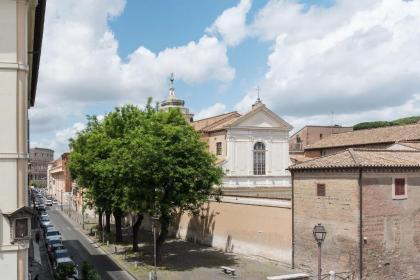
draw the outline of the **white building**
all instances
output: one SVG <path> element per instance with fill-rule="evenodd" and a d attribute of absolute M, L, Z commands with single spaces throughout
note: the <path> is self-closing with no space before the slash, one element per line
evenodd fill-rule
<path fill-rule="evenodd" d="M 0 0 L 0 129 L 2 133 L 0 140 L 0 176 L 1 180 L 0 189 L 0 278 L 9 280 L 20 279 L 28 279 L 28 251 L 31 232 L 30 218 L 32 213 L 28 205 L 28 109 L 34 105 L 41 48 L 45 5 L 45 0 Z"/>
<path fill-rule="evenodd" d="M 290 264 L 292 252 L 291 211 L 291 174 L 286 170 L 290 164 L 289 149 L 289 132 L 293 127 L 269 109 L 258 99 L 248 112 L 242 115 L 237 112 L 231 112 L 195 121 L 191 119 L 192 115 L 188 109 L 184 107 L 184 101 L 176 98 L 172 80 L 168 99 L 161 103 L 161 109 L 178 108 L 183 112 L 188 112 L 187 119 L 191 121 L 191 125 L 201 134 L 203 141 L 207 142 L 209 151 L 217 157 L 217 162 L 225 172 L 223 183 L 223 196 L 220 203 L 212 201 L 202 207 L 199 216 L 183 215 L 177 228 L 176 236 L 192 241 L 215 247 L 222 250 L 249 255 L 258 255 Z"/>

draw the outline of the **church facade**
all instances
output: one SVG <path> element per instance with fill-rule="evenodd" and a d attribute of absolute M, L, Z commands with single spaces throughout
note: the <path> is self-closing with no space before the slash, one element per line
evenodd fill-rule
<path fill-rule="evenodd" d="M 183 215 L 174 233 L 179 237 L 190 241 L 215 247 L 226 251 L 265 257 L 290 264 L 292 243 L 291 232 L 291 174 L 286 170 L 290 164 L 289 151 L 289 132 L 293 127 L 273 112 L 258 98 L 247 113 L 242 115 L 236 111 L 194 121 L 192 113 L 184 106 L 185 102 L 176 98 L 172 76 L 169 92 L 169 97 L 161 103 L 161 109 L 179 108 L 190 122 L 194 129 L 201 133 L 202 138 L 208 145 L 208 150 L 216 156 L 218 165 L 222 167 L 225 173 L 223 181 L 223 196 L 221 202 L 210 201 L 207 205 L 202 206 L 200 215 L 195 216 Z"/>

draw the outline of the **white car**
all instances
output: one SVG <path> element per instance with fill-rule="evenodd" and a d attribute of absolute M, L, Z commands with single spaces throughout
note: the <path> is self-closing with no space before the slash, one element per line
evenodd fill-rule
<path fill-rule="evenodd" d="M 56 229 L 52 227 L 53 228 L 48 228 L 45 235 L 47 243 L 51 240 L 56 239 L 61 240 L 61 233 Z"/>
<path fill-rule="evenodd" d="M 53 204 L 52 200 L 48 199 L 46 200 L 45 201 L 45 205 L 48 206 L 52 206 Z"/>

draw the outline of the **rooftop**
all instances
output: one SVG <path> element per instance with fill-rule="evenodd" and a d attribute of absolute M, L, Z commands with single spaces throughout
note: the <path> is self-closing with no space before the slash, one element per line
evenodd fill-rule
<path fill-rule="evenodd" d="M 389 143 L 395 143 L 401 141 L 407 141 L 420 140 L 420 124 L 417 124 L 394 126 L 370 129 L 359 130 L 331 135 L 307 147 L 306 150 L 325 148 L 342 147 L 347 147 L 361 145 Z"/>
<path fill-rule="evenodd" d="M 346 168 L 377 167 L 387 168 L 394 167 L 392 168 L 409 167 L 420 167 L 420 151 L 404 150 L 386 150 L 364 149 L 346 149 L 348 150 L 306 161 L 302 163 L 290 166 L 289 170 L 327 169 Z"/>
<path fill-rule="evenodd" d="M 195 130 L 205 132 L 214 131 L 219 130 L 224 128 L 235 120 L 241 116 L 237 111 L 232 111 L 234 112 L 231 112 L 203 119 L 195 121 L 192 124 Z"/>

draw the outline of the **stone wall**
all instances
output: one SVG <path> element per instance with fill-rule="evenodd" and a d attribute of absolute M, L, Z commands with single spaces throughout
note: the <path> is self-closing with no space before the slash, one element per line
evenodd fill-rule
<path fill-rule="evenodd" d="M 290 201 L 284 201 L 284 207 L 276 207 L 260 205 L 254 205 L 241 203 L 211 202 L 203 206 L 200 214 L 196 216 L 185 214 L 181 217 L 176 233 L 177 237 L 230 252 L 259 256 L 279 261 L 287 264 L 291 264 L 291 245 L 292 241 L 291 228 L 291 214 Z"/>
<path fill-rule="evenodd" d="M 363 184 L 363 235 L 365 240 L 364 245 L 363 257 L 364 267 L 364 279 L 419 279 L 420 265 L 420 174 L 410 173 L 387 173 L 383 174 L 368 174 L 364 175 Z M 408 196 L 407 199 L 399 200 L 392 199 L 392 177 L 407 177 Z"/>
<path fill-rule="evenodd" d="M 294 244 L 294 260 L 296 268 L 301 268 L 315 274 L 317 273 L 317 245 L 314 239 L 312 231 L 314 226 L 319 223 L 323 224 L 327 232 L 326 238 L 322 246 L 322 269 L 323 273 L 327 273 L 332 270 L 338 272 L 358 271 L 359 263 L 359 193 L 358 172 L 322 172 L 317 172 L 305 173 L 295 172 L 294 177 Z M 317 196 L 316 190 L 317 184 L 325 184 L 326 188 L 326 196 Z"/>

